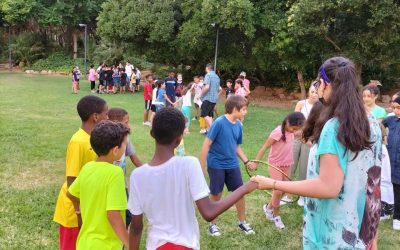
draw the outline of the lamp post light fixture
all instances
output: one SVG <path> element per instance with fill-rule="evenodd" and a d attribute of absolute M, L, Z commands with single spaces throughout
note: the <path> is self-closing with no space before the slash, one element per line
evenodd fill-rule
<path fill-rule="evenodd" d="M 9 64 L 9 69 L 11 72 L 12 68 L 12 61 L 11 52 L 12 54 L 11 45 L 11 25 L 7 24 L 4 24 L 4 27 L 8 27 L 8 42 L 9 56 L 8 60 Z"/>
<path fill-rule="evenodd" d="M 85 28 L 84 41 L 84 78 L 86 81 L 87 77 L 87 24 L 79 24 L 80 27 L 84 27 Z"/>
<path fill-rule="evenodd" d="M 211 25 L 216 28 L 216 38 L 215 47 L 214 64 L 214 70 L 216 73 L 217 67 L 217 61 L 218 51 L 219 35 L 219 27 L 218 23 L 212 23 Z"/>

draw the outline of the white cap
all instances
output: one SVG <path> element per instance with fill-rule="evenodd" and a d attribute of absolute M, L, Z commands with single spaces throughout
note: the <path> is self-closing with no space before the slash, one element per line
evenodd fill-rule
<path fill-rule="evenodd" d="M 239 74 L 242 76 L 246 77 L 246 72 L 243 71 Z"/>

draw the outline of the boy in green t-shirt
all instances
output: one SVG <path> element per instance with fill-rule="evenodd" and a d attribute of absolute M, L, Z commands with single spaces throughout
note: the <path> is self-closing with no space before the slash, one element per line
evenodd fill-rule
<path fill-rule="evenodd" d="M 82 169 L 79 175 L 72 185 L 68 189 L 67 196 L 73 201 L 75 205 L 80 205 L 80 211 L 75 212 L 81 216 L 82 225 L 77 241 L 76 249 L 122 249 L 123 244 L 128 249 L 128 236 L 125 226 L 125 211 L 127 208 L 127 200 L 125 191 L 124 176 L 122 169 L 120 167 L 113 165 L 113 161 L 119 160 L 125 151 L 128 140 L 129 128 L 120 123 L 116 123 L 111 121 L 103 121 L 96 125 L 91 133 L 90 142 L 93 149 L 98 156 L 96 161 L 88 162 Z"/>

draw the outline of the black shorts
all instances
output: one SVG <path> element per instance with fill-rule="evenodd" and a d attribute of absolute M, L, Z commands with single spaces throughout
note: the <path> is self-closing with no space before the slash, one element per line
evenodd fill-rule
<path fill-rule="evenodd" d="M 206 100 L 206 101 L 203 102 L 201 106 L 201 117 L 208 117 L 206 116 L 212 117 L 214 116 L 213 111 L 216 104 L 217 103 L 213 103 Z"/>
<path fill-rule="evenodd" d="M 99 80 L 99 85 L 104 86 L 104 80 Z"/>
<path fill-rule="evenodd" d="M 145 100 L 145 110 L 150 110 L 150 109 L 152 105 L 151 103 L 153 102 L 150 100 Z"/>
<path fill-rule="evenodd" d="M 108 86 L 114 86 L 113 80 L 106 80 L 107 87 Z"/>
<path fill-rule="evenodd" d="M 157 109 L 156 105 L 152 104 L 150 108 L 150 109 L 152 112 L 156 112 L 157 110 Z"/>
<path fill-rule="evenodd" d="M 232 192 L 236 190 L 238 188 L 243 185 L 243 181 L 241 176 L 241 172 L 239 167 L 230 169 L 217 169 L 208 167 L 207 170 L 209 175 L 210 185 L 210 192 L 212 195 L 216 195 L 220 194 L 223 190 L 224 186 L 224 184 L 226 184 L 228 191 Z"/>

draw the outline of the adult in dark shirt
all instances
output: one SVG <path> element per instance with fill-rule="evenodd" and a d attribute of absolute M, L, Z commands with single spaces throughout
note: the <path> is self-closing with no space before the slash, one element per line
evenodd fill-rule
<path fill-rule="evenodd" d="M 107 93 L 112 92 L 113 88 L 113 66 L 109 67 L 107 67 L 106 72 L 106 89 Z"/>
<path fill-rule="evenodd" d="M 167 78 L 165 79 L 166 89 L 166 93 L 168 97 L 171 101 L 173 104 L 176 100 L 175 95 L 175 90 L 177 86 L 177 79 L 174 77 L 175 75 L 176 74 L 172 71 L 170 71 Z M 173 106 L 168 102 L 166 102 L 166 106 Z"/>

